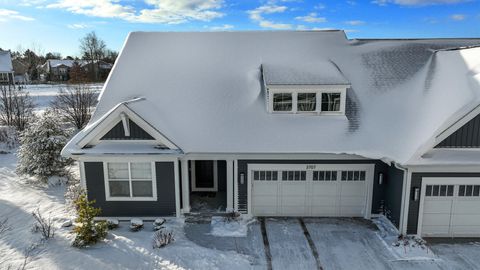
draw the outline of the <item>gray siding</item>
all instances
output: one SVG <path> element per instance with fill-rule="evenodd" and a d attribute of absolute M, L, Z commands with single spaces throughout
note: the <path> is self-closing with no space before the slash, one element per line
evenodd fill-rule
<path fill-rule="evenodd" d="M 417 234 L 420 202 L 420 198 L 418 201 L 414 201 L 414 196 L 415 188 L 420 188 L 420 195 L 422 192 L 421 188 L 422 184 L 422 179 L 425 177 L 480 177 L 480 173 L 447 173 L 429 172 L 427 173 L 413 173 L 411 180 L 411 185 L 409 197 L 409 207 L 407 225 L 407 234 Z"/>
<path fill-rule="evenodd" d="M 390 217 L 395 224 L 398 224 L 399 216 L 400 216 L 403 175 L 402 171 L 398 172 L 396 168 L 392 169 L 390 168 L 382 162 L 377 160 L 238 160 L 238 207 L 240 212 L 247 212 L 248 208 L 248 196 L 247 192 L 248 182 L 248 164 L 375 164 L 374 183 L 372 205 L 372 213 L 380 213 L 382 207 L 382 203 L 386 204 L 391 213 Z M 382 172 L 387 175 L 388 174 L 387 178 L 390 178 L 389 184 L 378 186 L 378 176 L 380 172 Z M 242 186 L 240 182 L 240 174 L 245 174 L 245 182 Z"/>
<path fill-rule="evenodd" d="M 122 121 L 120 121 L 108 132 L 100 139 L 103 140 L 154 140 L 154 138 L 135 123 L 131 120 L 129 118 L 130 136 L 125 136 L 125 134 Z"/>
<path fill-rule="evenodd" d="M 480 148 L 480 115 L 478 115 L 472 119 L 463 126 L 441 142 L 435 147 L 437 148 Z"/>
<path fill-rule="evenodd" d="M 102 210 L 101 216 L 112 217 L 145 217 L 168 216 L 174 216 L 176 210 L 175 205 L 174 162 L 155 162 L 158 201 L 105 201 L 105 188 L 104 179 L 103 162 L 84 162 L 87 188 L 87 192 L 89 200 L 95 200 L 95 207 L 100 207 Z"/>

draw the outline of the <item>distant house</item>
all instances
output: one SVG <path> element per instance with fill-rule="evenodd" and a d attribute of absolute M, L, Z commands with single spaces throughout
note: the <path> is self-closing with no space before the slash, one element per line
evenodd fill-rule
<path fill-rule="evenodd" d="M 13 83 L 14 79 L 14 71 L 13 69 L 11 56 L 9 51 L 0 51 L 0 84 L 8 84 Z"/>
<path fill-rule="evenodd" d="M 154 219 L 155 217 L 237 211 L 248 216 L 325 217 L 370 217 L 380 214 L 387 216 L 403 234 L 416 234 L 427 237 L 480 237 L 480 39 L 347 40 L 344 31 L 270 31 L 272 32 L 131 33 L 101 94 L 99 102 L 89 124 L 74 136 L 62 151 L 62 155 L 79 161 L 82 186 L 105 217 Z"/>
<path fill-rule="evenodd" d="M 30 79 L 29 75 L 28 74 L 28 66 L 22 61 L 18 59 L 13 59 L 12 62 L 14 73 L 14 80 L 16 84 L 24 84 L 29 83 Z"/>
<path fill-rule="evenodd" d="M 88 75 L 94 72 L 98 75 L 97 80 L 104 80 L 108 75 L 113 66 L 113 65 L 104 61 L 93 61 L 94 65 L 88 60 L 67 60 L 49 59 L 41 66 L 42 76 L 43 80 L 56 81 L 65 81 L 69 80 L 69 73 L 73 65 L 77 63 L 83 68 Z M 99 69 L 97 72 L 97 68 Z"/>

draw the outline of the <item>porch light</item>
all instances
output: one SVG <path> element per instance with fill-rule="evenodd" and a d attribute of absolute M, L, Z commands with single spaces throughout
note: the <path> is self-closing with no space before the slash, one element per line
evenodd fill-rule
<path fill-rule="evenodd" d="M 378 184 L 381 185 L 383 184 L 384 178 L 384 174 L 383 173 L 379 173 L 378 178 Z"/>

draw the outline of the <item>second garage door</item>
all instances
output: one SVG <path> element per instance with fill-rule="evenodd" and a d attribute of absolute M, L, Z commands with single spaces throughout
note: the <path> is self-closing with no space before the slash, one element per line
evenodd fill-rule
<path fill-rule="evenodd" d="M 258 216 L 319 216 L 342 217 L 365 217 L 368 213 L 370 192 L 369 188 L 372 176 L 370 165 L 301 165 L 297 164 L 291 165 L 266 164 L 248 167 L 251 181 L 251 210 L 253 215 Z"/>
<path fill-rule="evenodd" d="M 423 184 L 422 199 L 423 203 L 420 210 L 422 214 L 421 223 L 421 235 L 427 237 L 476 237 L 480 236 L 480 179 L 467 179 L 457 178 L 447 179 L 444 178 L 440 179 L 426 179 Z"/>

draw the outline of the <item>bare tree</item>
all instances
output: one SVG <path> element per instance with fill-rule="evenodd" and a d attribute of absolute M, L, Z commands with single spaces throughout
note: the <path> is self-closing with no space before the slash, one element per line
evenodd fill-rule
<path fill-rule="evenodd" d="M 100 67 L 99 61 L 104 57 L 106 50 L 106 45 L 104 41 L 98 37 L 94 31 L 88 33 L 85 37 L 80 40 L 80 49 L 84 59 L 90 60 L 89 61 L 91 77 L 92 80 L 98 80 L 98 74 Z"/>
<path fill-rule="evenodd" d="M 8 126 L 12 126 L 20 131 L 24 130 L 26 126 L 33 116 L 34 103 L 28 92 L 26 92 L 17 87 L 13 85 L 0 85 L 0 123 Z"/>
<path fill-rule="evenodd" d="M 74 125 L 77 129 L 81 129 L 87 124 L 90 119 L 92 113 L 97 103 L 98 94 L 94 91 L 87 85 L 83 84 L 77 84 L 75 85 L 70 85 L 66 88 L 60 89 L 59 93 L 56 97 L 52 103 L 52 107 L 67 119 L 67 121 Z"/>

